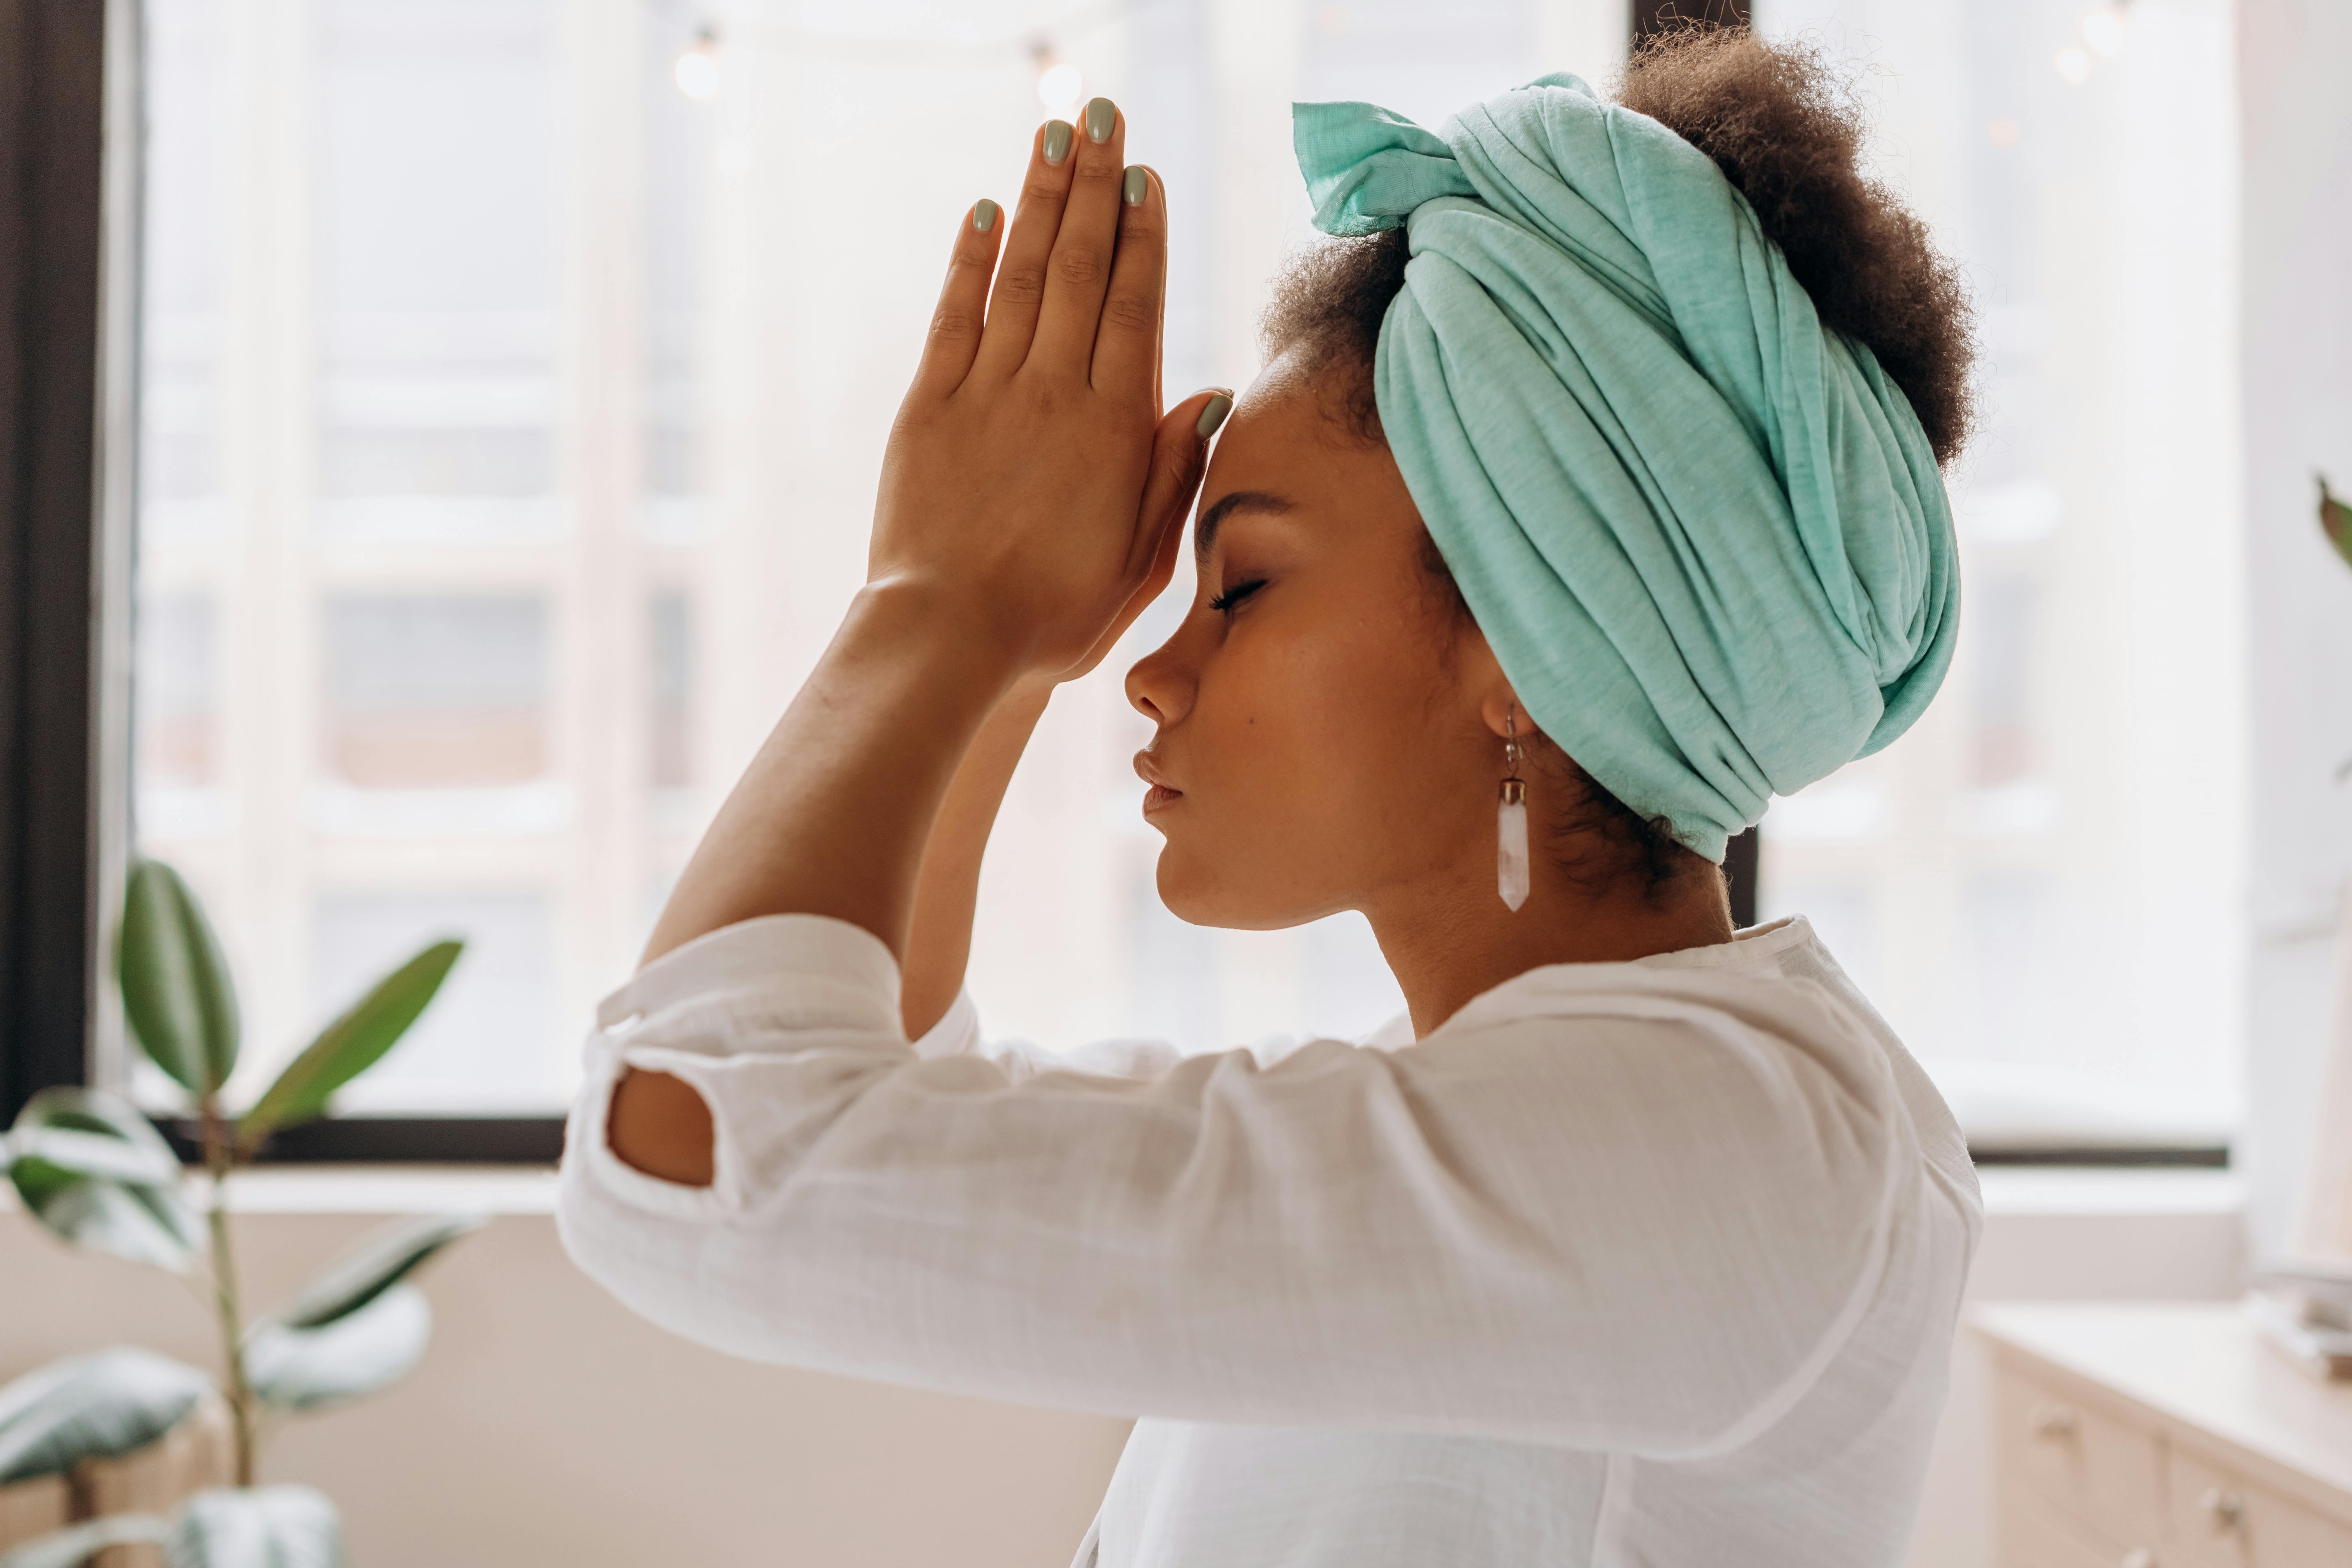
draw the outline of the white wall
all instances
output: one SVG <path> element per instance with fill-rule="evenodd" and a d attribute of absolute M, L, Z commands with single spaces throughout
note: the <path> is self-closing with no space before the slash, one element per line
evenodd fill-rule
<path fill-rule="evenodd" d="M 950 1562 L 961 1568 L 1059 1568 L 1089 1521 L 1125 1436 L 1122 1422 L 950 1399 L 734 1361 L 673 1338 L 630 1315 L 570 1267 L 547 1216 L 544 1176 L 265 1173 L 257 1186 L 276 1209 L 237 1221 L 254 1300 L 267 1305 L 385 1215 L 414 1206 L 509 1210 L 440 1260 L 422 1281 L 438 1314 L 436 1342 L 417 1373 L 378 1399 L 289 1427 L 266 1457 L 265 1479 L 318 1485 L 342 1506 L 356 1568 L 509 1568 L 518 1563 L 578 1568 L 790 1563 L 793 1568 L 895 1568 Z M 1971 1299 L 2189 1299 L 2234 1293 L 2240 1271 L 2238 1184 L 2221 1173 L 1991 1172 L 1985 1173 L 1990 1218 L 1972 1278 Z M 0 1208 L 0 1382 L 53 1357 L 115 1342 L 138 1342 L 205 1365 L 209 1321 L 189 1297 L 150 1270 L 67 1252 L 14 1209 Z M 1909 1568 L 1991 1568 L 1982 1361 L 1964 1337 Z"/>
<path fill-rule="evenodd" d="M 2326 470 L 2339 492 L 2352 491 L 2352 98 L 2343 88 L 2352 59 L 2352 6 L 2336 0 L 2240 0 L 2239 50 L 2243 132 L 2242 338 L 2253 768 L 2252 834 L 2253 927 L 2249 1034 L 2249 1121 L 2245 1143 L 2255 1247 L 2265 1256 L 2290 1244 L 2313 1138 L 2346 875 L 2352 863 L 2352 789 L 2334 783 L 2334 768 L 2352 752 L 2352 574 L 2330 554 L 2315 521 L 2314 469 Z"/>

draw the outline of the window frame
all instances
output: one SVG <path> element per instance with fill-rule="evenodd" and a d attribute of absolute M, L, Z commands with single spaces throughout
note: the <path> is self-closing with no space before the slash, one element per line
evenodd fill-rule
<path fill-rule="evenodd" d="M 109 174 L 107 75 L 109 37 L 121 47 L 125 5 L 51 5 L 37 0 L 0 0 L 0 1108 L 10 1117 L 39 1088 L 87 1079 L 91 1022 L 100 1006 L 95 959 L 100 933 L 97 866 L 106 758 L 97 712 L 109 672 L 100 668 L 111 598 L 100 588 L 108 546 L 123 519 L 101 507 L 101 399 L 121 387 L 120 374 L 100 379 L 105 327 L 123 324 L 101 287 L 108 253 L 102 242 Z M 106 357 L 110 371 L 126 368 L 120 352 Z"/>
<path fill-rule="evenodd" d="M 76 5 L 0 0 L 0 1123 L 42 1088 L 119 1079 L 124 1049 L 120 1004 L 105 977 L 130 843 L 131 666 L 136 519 L 140 224 L 143 199 L 141 0 Z M 354 1116 L 332 1118 L 279 1134 L 259 1157 L 268 1163 L 552 1164 L 562 1154 L 565 1119 L 549 1116 Z M 1979 1164 L 2227 1165 L 2228 1149 L 1985 1150 Z M 1759 837 L 1753 828 L 1733 838 L 1726 864 L 1735 924 L 1756 921 Z M 157 1119 L 185 1159 L 197 1156 L 193 1123 Z M 1630 0 L 1635 39 L 1657 29 L 1659 5 Z M 1729 0 L 1727 20 L 1747 21 L 1745 0 Z"/>

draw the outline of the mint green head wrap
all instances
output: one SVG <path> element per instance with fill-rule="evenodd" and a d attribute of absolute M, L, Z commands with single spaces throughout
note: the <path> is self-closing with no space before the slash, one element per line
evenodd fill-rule
<path fill-rule="evenodd" d="M 1825 330 L 1782 255 L 1711 159 L 1652 119 L 1600 100 L 1579 78 L 1558 74 L 1462 110 L 1435 133 L 1360 102 L 1295 105 L 1296 147 L 1322 230 L 1341 236 L 1406 226 L 1412 259 L 1379 332 L 1373 386 L 1385 437 L 1429 531 L 1529 716 L 1597 781 L 1643 816 L 1667 816 L 1680 840 L 1713 860 L 1769 803 L 1891 742 L 1924 710 L 1950 664 L 1959 588 L 1950 511 L 1931 445 L 1911 406 L 1866 346 Z"/>

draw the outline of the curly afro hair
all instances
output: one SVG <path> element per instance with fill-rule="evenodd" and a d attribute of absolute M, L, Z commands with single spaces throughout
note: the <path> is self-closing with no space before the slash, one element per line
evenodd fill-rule
<path fill-rule="evenodd" d="M 1766 42 L 1746 29 L 1689 26 L 1655 35 L 1635 48 L 1614 96 L 1622 105 L 1656 120 L 1711 157 L 1753 207 L 1765 236 L 1779 247 L 1826 328 L 1868 346 L 1918 416 L 1938 464 L 1949 467 L 1970 434 L 1974 342 L 1971 309 L 1958 268 L 1935 248 L 1922 222 L 1858 165 L 1866 124 L 1851 86 L 1815 48 L 1794 43 Z M 1398 227 L 1364 238 L 1328 241 L 1294 259 L 1278 280 L 1261 327 L 1268 358 L 1303 343 L 1349 379 L 1328 386 L 1367 440 L 1380 439 L 1370 368 L 1381 319 L 1403 282 L 1408 244 Z"/>

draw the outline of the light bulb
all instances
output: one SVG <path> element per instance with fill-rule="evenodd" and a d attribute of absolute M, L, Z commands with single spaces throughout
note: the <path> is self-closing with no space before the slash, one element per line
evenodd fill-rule
<path fill-rule="evenodd" d="M 1084 92 L 1083 77 L 1077 67 L 1069 62 L 1057 60 L 1045 66 L 1038 76 L 1037 88 L 1039 100 L 1050 115 L 1066 119 L 1073 118 Z"/>
<path fill-rule="evenodd" d="M 706 27 L 698 36 L 695 43 L 678 55 L 674 64 L 673 76 L 678 89 L 689 100 L 696 102 L 708 102 L 716 99 L 720 91 L 721 76 L 718 40 L 714 31 Z"/>
<path fill-rule="evenodd" d="M 2126 41 L 2126 26 L 2123 9 L 2114 3 L 2098 5 L 2084 16 L 2080 29 L 2084 39 L 2098 55 L 2111 58 L 2120 53 Z"/>
<path fill-rule="evenodd" d="M 2092 69 L 2092 61 L 2088 54 L 2079 47 L 2069 46 L 2060 49 L 2054 58 L 2055 68 L 2062 79 L 2071 85 L 2079 85 L 2086 79 Z"/>

